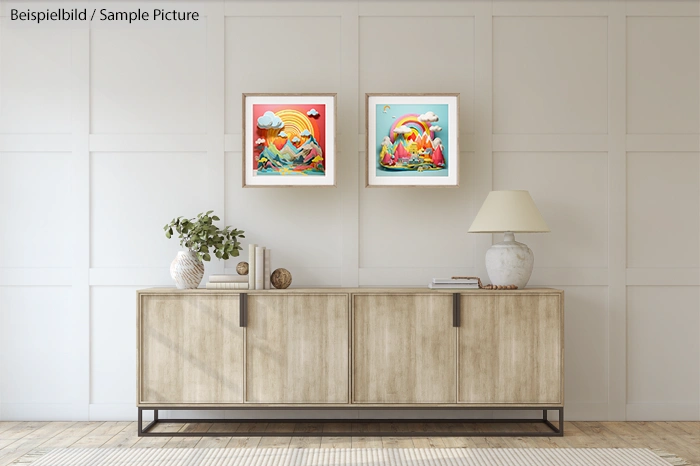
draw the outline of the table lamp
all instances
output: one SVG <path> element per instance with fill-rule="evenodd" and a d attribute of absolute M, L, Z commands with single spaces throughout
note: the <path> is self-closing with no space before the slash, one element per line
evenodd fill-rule
<path fill-rule="evenodd" d="M 472 233 L 504 233 L 504 241 L 493 245 L 486 253 L 485 264 L 489 278 L 494 285 L 515 285 L 521 290 L 528 282 L 532 272 L 534 263 L 534 255 L 528 246 L 515 240 L 514 233 L 525 233 L 546 232 L 550 231 L 528 191 L 521 190 L 511 191 L 491 191 L 487 197 L 468 231 Z"/>

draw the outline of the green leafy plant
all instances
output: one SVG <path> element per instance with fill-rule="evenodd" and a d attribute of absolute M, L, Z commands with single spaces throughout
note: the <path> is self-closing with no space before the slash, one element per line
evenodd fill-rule
<path fill-rule="evenodd" d="M 238 256 L 241 249 L 239 238 L 244 238 L 243 231 L 227 226 L 222 230 L 212 223 L 221 219 L 213 214 L 213 210 L 198 214 L 196 218 L 187 219 L 181 216 L 174 219 L 164 226 L 165 236 L 170 239 L 176 232 L 179 236 L 180 245 L 197 254 L 199 260 L 210 261 L 211 247 L 216 257 L 224 260 Z"/>

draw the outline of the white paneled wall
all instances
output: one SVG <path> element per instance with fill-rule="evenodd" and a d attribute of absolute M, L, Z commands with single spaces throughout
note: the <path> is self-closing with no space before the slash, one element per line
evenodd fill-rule
<path fill-rule="evenodd" d="M 549 1 L 231 1 L 174 2 L 178 9 L 198 9 L 204 18 L 199 23 L 176 26 L 97 25 L 74 29 L 0 24 L 0 419 L 134 419 L 135 362 L 134 293 L 140 287 L 172 285 L 167 269 L 179 246 L 163 237 L 161 226 L 175 216 L 215 209 L 226 223 L 246 230 L 247 240 L 273 248 L 274 266 L 291 269 L 295 286 L 424 285 L 433 275 L 484 274 L 483 254 L 495 237 L 465 233 L 481 203 L 490 189 L 529 189 L 553 231 L 546 235 L 522 235 L 537 257 L 531 284 L 566 289 L 566 406 L 569 419 L 614 420 L 700 420 L 700 1 L 611 0 Z M 241 188 L 241 94 L 245 92 L 336 92 L 338 96 L 338 188 Z M 364 188 L 365 92 L 460 92 L 461 185 L 457 188 Z M 232 271 L 237 261 L 207 263 L 207 273 Z M 157 5 L 154 0 L 120 4 L 122 9 Z"/>

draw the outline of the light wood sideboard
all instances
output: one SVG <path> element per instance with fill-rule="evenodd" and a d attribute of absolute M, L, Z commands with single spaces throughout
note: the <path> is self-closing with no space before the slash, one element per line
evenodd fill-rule
<path fill-rule="evenodd" d="M 158 288 L 137 291 L 137 406 L 139 410 L 139 434 L 155 435 L 150 429 L 158 420 L 158 409 L 237 409 L 346 408 L 350 409 L 417 408 L 451 409 L 462 408 L 541 410 L 554 435 L 564 434 L 547 420 L 547 410 L 557 410 L 563 418 L 564 350 L 564 295 L 560 289 L 527 289 L 514 291 L 347 288 L 239 291 L 235 290 L 181 290 Z M 155 411 L 154 422 L 142 430 L 143 409 Z"/>

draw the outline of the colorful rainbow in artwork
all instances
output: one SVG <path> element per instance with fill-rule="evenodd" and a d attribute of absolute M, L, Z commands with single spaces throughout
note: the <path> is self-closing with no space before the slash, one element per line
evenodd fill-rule
<path fill-rule="evenodd" d="M 391 141 L 394 142 L 396 137 L 395 129 L 400 126 L 404 125 L 411 129 L 413 134 L 419 138 L 425 132 L 429 133 L 431 139 L 434 139 L 434 132 L 430 131 L 430 123 L 424 122 L 418 119 L 419 115 L 414 113 L 412 114 L 407 114 L 396 120 L 391 127 L 389 136 Z"/>
<path fill-rule="evenodd" d="M 300 136 L 304 130 L 308 130 L 313 137 L 315 134 L 315 129 L 313 124 L 307 116 L 301 112 L 293 109 L 284 109 L 275 113 L 284 123 L 284 130 L 290 140 L 291 140 L 296 136 Z"/>

